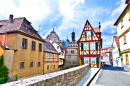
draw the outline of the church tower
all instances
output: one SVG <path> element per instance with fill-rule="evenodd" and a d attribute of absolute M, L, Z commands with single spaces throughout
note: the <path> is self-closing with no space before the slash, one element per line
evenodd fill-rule
<path fill-rule="evenodd" d="M 72 34 L 71 32 L 72 37 L 72 41 L 75 41 L 75 35 L 74 28 Z"/>

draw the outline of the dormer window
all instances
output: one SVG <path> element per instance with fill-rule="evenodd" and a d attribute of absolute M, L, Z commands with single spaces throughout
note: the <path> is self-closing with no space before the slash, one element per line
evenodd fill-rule
<path fill-rule="evenodd" d="M 125 27 L 124 26 L 123 19 L 121 22 L 121 28 Z"/>

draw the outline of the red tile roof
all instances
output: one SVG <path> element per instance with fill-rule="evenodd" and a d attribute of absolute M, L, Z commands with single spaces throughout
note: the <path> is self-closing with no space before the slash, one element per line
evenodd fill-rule
<path fill-rule="evenodd" d="M 114 36 L 115 41 L 118 48 L 119 49 L 120 49 L 120 45 L 119 40 L 117 36 Z"/>
<path fill-rule="evenodd" d="M 108 56 L 105 52 L 101 52 L 101 56 Z"/>
<path fill-rule="evenodd" d="M 55 53 L 58 53 L 54 47 L 50 42 L 46 41 L 44 45 L 44 51 Z"/>
<path fill-rule="evenodd" d="M 20 17 L 22 18 L 17 18 L 13 19 L 13 22 L 9 22 L 9 20 L 0 20 L 0 33 L 12 32 L 17 31 L 23 32 L 34 37 L 39 38 L 43 40 L 42 38 L 37 32 L 31 25 L 31 23 L 24 17 Z"/>
<path fill-rule="evenodd" d="M 93 28 L 96 33 L 99 32 L 99 27 L 95 28 Z"/>

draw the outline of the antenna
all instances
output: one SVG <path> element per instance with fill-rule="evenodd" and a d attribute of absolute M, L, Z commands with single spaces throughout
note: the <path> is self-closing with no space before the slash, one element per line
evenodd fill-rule
<path fill-rule="evenodd" d="M 40 28 L 41 26 L 39 24 L 39 36 L 40 34 Z"/>
<path fill-rule="evenodd" d="M 73 27 L 73 31 L 74 33 L 74 29 Z"/>

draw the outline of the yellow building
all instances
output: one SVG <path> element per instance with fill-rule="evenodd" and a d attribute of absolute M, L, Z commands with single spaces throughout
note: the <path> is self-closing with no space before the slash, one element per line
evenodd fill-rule
<path fill-rule="evenodd" d="M 119 17 L 116 21 L 114 25 L 117 26 L 117 37 L 119 38 L 120 46 L 120 52 L 121 50 L 120 56 L 122 57 L 122 61 L 124 62 L 122 62 L 124 67 L 126 68 L 130 68 L 130 39 L 129 41 L 130 33 L 130 0 L 126 0 L 126 2 L 124 2 L 128 5 L 126 7 Z"/>
<path fill-rule="evenodd" d="M 4 47 L 0 42 L 0 59 L 3 54 L 4 52 Z"/>
<path fill-rule="evenodd" d="M 59 55 L 55 48 L 54 47 L 51 43 L 46 41 L 44 47 L 44 74 L 58 71 L 60 70 L 59 65 Z"/>
<path fill-rule="evenodd" d="M 4 47 L 8 48 L 10 51 L 11 52 L 7 51 L 4 54 L 4 64 L 9 68 L 10 72 L 10 76 L 11 76 L 17 75 L 19 80 L 19 78 L 34 76 L 35 75 L 43 74 L 43 58 L 44 42 L 45 42 L 40 36 L 35 29 L 31 26 L 31 22 L 28 21 L 25 17 L 17 18 L 13 19 L 13 15 L 10 15 L 9 20 L 1 20 L 0 23 L 0 41 Z M 9 61 L 8 59 L 9 57 Z"/>

